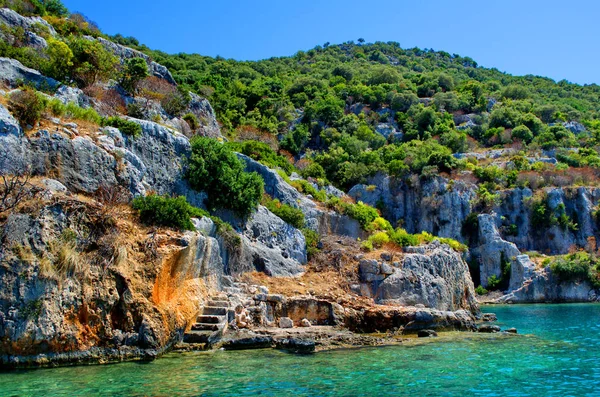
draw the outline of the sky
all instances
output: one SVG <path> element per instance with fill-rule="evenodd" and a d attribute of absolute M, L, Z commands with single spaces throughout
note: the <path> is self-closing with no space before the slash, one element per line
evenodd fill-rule
<path fill-rule="evenodd" d="M 253 60 L 289 55 L 329 42 L 333 44 L 364 38 L 367 42 L 396 41 L 404 48 L 432 48 L 471 57 L 482 66 L 491 67 L 516 75 L 534 74 L 581 84 L 600 83 L 600 22 L 600 1 L 594 0 L 425 0 L 368 1 L 362 0 L 305 0 L 301 1 L 279 0 L 187 0 L 156 1 L 152 0 L 62 0 L 69 10 L 81 12 L 96 22 L 105 33 L 133 36 L 151 48 L 171 53 L 185 52 L 243 60 Z"/>

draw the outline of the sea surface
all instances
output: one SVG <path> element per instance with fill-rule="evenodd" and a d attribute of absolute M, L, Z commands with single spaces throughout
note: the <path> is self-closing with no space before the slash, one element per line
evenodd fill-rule
<path fill-rule="evenodd" d="M 521 305 L 485 307 L 483 311 L 497 313 L 502 328 L 516 327 L 523 336 L 479 335 L 468 333 L 452 333 L 434 340 L 413 340 L 402 346 L 340 350 L 303 356 L 273 350 L 172 354 L 150 363 L 129 363 L 101 366 L 72 367 L 0 373 L 0 396 L 299 396 L 583 396 L 600 396 L 600 305 L 586 304 L 567 305 Z"/>

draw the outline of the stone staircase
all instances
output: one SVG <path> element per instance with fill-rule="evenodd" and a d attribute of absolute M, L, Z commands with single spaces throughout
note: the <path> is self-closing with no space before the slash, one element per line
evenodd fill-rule
<path fill-rule="evenodd" d="M 229 299 L 223 295 L 217 295 L 210 298 L 202 310 L 202 312 L 197 318 L 196 322 L 189 331 L 184 334 L 183 342 L 191 344 L 212 344 L 221 337 L 226 330 L 228 325 L 228 313 L 230 305 Z"/>

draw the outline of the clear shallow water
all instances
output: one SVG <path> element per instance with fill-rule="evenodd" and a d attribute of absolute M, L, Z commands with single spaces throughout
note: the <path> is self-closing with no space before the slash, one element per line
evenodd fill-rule
<path fill-rule="evenodd" d="M 394 347 L 354 349 L 320 353 L 308 356 L 298 356 L 270 350 L 256 351 L 173 354 L 151 363 L 128 363 L 104 366 L 79 367 L 0 373 L 0 396 L 86 396 L 91 395 L 180 396 L 394 396 L 410 394 L 417 396 L 600 396 L 600 305 L 582 304 L 578 305 L 536 305 L 488 307 L 484 311 L 497 313 L 502 326 L 518 328 L 520 333 L 535 334 L 527 337 L 507 337 L 464 334 L 445 340 Z"/>

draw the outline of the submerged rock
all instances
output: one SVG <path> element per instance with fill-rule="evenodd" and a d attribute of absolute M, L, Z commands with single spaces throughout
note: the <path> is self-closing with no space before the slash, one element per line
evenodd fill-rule
<path fill-rule="evenodd" d="M 481 325 L 477 328 L 477 332 L 482 333 L 497 333 L 501 331 L 501 329 L 499 326 L 493 325 Z"/>
<path fill-rule="evenodd" d="M 419 338 L 432 337 L 438 337 L 438 333 L 436 331 L 430 330 L 420 330 L 417 334 L 417 335 Z"/>

